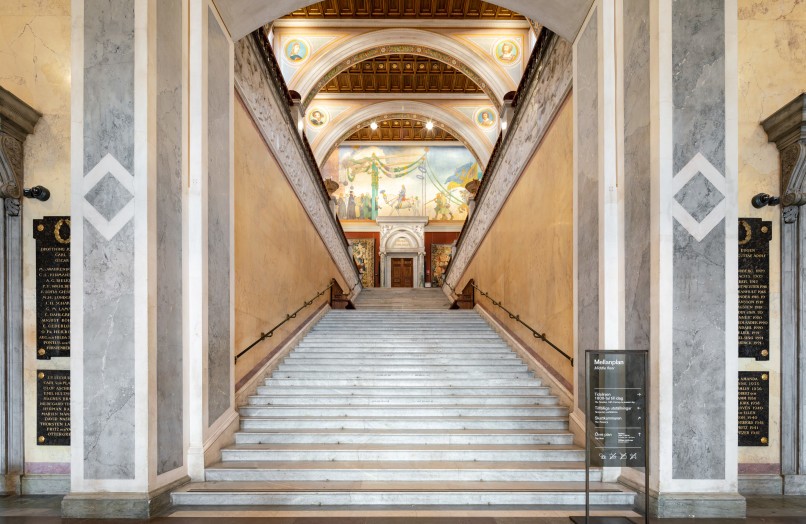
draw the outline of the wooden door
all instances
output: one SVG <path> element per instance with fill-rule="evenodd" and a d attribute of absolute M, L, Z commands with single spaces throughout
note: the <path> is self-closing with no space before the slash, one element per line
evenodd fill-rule
<path fill-rule="evenodd" d="M 413 287 L 413 259 L 409 258 L 391 258 L 391 287 Z"/>

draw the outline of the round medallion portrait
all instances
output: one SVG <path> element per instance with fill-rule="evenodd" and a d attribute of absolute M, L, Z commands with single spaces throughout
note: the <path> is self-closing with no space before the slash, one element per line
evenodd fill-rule
<path fill-rule="evenodd" d="M 296 38 L 288 41 L 284 49 L 284 56 L 287 61 L 296 64 L 304 62 L 307 59 L 310 52 L 310 45 L 303 39 Z"/>
<path fill-rule="evenodd" d="M 495 112 L 492 108 L 487 107 L 479 109 L 476 113 L 474 120 L 479 126 L 485 129 L 490 128 L 494 126 L 496 122 L 497 116 Z"/>
<path fill-rule="evenodd" d="M 316 107 L 312 108 L 308 114 L 308 121 L 311 126 L 315 128 L 319 128 L 327 124 L 329 120 L 329 114 L 323 109 Z"/>
<path fill-rule="evenodd" d="M 496 44 L 494 50 L 494 55 L 497 61 L 506 66 L 515 64 L 520 56 L 520 51 L 517 43 L 510 39 L 503 39 Z"/>

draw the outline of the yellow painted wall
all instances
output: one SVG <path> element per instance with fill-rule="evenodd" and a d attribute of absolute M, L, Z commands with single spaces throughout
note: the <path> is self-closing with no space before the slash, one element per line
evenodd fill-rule
<path fill-rule="evenodd" d="M 69 473 L 70 452 L 68 446 L 39 446 L 36 441 L 36 369 L 70 369 L 70 358 L 36 360 L 35 272 L 35 244 L 32 231 L 33 220 L 48 216 L 70 215 L 70 131 L 71 31 L 70 0 L 50 0 L 46 2 L 33 2 L 22 0 L 3 0 L 0 4 L 0 85 L 43 114 L 33 133 L 26 139 L 24 165 L 25 187 L 44 185 L 51 190 L 51 199 L 45 202 L 24 198 L 22 210 L 23 246 L 25 414 L 24 416 L 26 473 Z"/>
<path fill-rule="evenodd" d="M 768 447 L 739 447 L 739 460 L 740 464 L 753 464 L 756 469 L 759 464 L 776 465 L 780 460 L 780 207 L 755 209 L 750 202 L 753 195 L 761 192 L 780 196 L 780 168 L 778 151 L 774 144 L 769 143 L 760 122 L 782 107 L 806 89 L 806 4 L 798 0 L 739 0 L 738 41 L 739 69 L 739 217 L 756 217 L 772 221 L 773 237 L 770 248 L 770 360 L 766 363 L 744 358 L 739 360 L 741 371 L 770 371 L 770 443 Z"/>
<path fill-rule="evenodd" d="M 480 288 L 512 310 L 536 330 L 546 333 L 548 338 L 568 354 L 573 351 L 573 118 L 573 102 L 569 95 L 481 245 L 456 289 L 460 291 L 471 277 Z M 531 332 L 493 306 L 489 300 L 476 294 L 477 302 L 535 350 L 561 376 L 571 384 L 574 370 L 569 362 L 546 344 L 534 339 Z"/>
<path fill-rule="evenodd" d="M 343 289 L 348 290 L 330 255 L 289 183 L 242 103 L 238 100 L 235 107 L 235 348 L 238 353 L 254 340 L 323 289 L 333 277 L 337 277 Z M 258 345 L 238 361 L 235 372 L 236 382 L 243 377 L 330 297 L 326 294 L 300 313 L 298 318 L 287 323 L 270 338 Z"/>

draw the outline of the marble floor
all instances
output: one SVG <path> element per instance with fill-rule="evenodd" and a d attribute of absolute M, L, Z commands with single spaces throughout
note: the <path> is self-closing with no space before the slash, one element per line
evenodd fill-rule
<path fill-rule="evenodd" d="M 539 523 L 550 524 L 569 524 L 568 511 L 543 507 L 526 508 L 520 507 L 490 509 L 486 507 L 468 508 L 433 507 L 405 510 L 374 507 L 344 509 L 338 507 L 294 508 L 266 507 L 246 509 L 242 507 L 196 508 L 184 507 L 169 511 L 163 516 L 149 520 L 149 524 L 185 524 L 210 522 L 243 523 L 254 523 L 256 518 L 268 524 L 515 524 Z M 18 497 L 0 497 L 0 524 L 58 524 L 62 522 L 72 524 L 110 523 L 133 524 L 146 521 L 115 519 L 100 520 L 80 519 L 62 520 L 59 516 L 61 496 L 32 496 Z M 732 519 L 701 519 L 697 521 L 706 524 L 719 524 L 731 522 L 744 522 L 748 524 L 785 524 L 806 523 L 806 497 L 778 497 L 759 497 L 747 499 L 748 519 L 744 521 Z M 593 513 L 597 515 L 626 515 L 638 522 L 642 521 L 637 514 L 629 511 L 620 512 L 610 510 Z M 662 519 L 663 524 L 691 523 L 690 519 Z"/>

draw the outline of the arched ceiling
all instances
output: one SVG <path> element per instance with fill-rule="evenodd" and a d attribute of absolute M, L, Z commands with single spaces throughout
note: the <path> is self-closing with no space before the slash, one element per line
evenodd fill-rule
<path fill-rule="evenodd" d="M 329 123 L 327 131 L 316 136 L 311 145 L 317 162 L 321 165 L 335 148 L 354 133 L 367 126 L 373 121 L 400 120 L 431 121 L 434 125 L 448 132 L 465 145 L 481 165 L 485 165 L 493 146 L 484 134 L 476 127 L 469 125 L 466 118 L 447 109 L 436 105 L 417 101 L 408 101 L 405 105 L 405 111 L 401 111 L 401 104 L 397 101 L 387 101 L 363 106 L 359 109 L 347 112 L 339 116 Z"/>
<path fill-rule="evenodd" d="M 301 94 L 303 107 L 307 107 L 313 98 L 332 79 L 358 62 L 362 62 L 370 58 L 395 54 L 411 54 L 437 60 L 458 69 L 480 87 L 491 99 L 496 107 L 500 106 L 503 96 L 517 87 L 516 82 L 497 66 L 493 59 L 457 40 L 436 32 L 410 28 L 391 28 L 371 31 L 330 44 L 327 50 L 316 54 L 300 68 L 288 82 L 289 88 Z"/>
<path fill-rule="evenodd" d="M 341 72 L 324 85 L 320 92 L 328 94 L 367 93 L 379 93 L 404 95 L 415 94 L 479 94 L 483 93 L 480 87 L 460 70 L 436 59 L 414 55 L 386 55 L 373 58 L 354 64 L 346 70 Z"/>
<path fill-rule="evenodd" d="M 506 8 L 538 22 L 564 38 L 573 41 L 583 22 L 594 0 L 496 0 L 495 4 Z M 307 0 L 214 0 L 217 9 L 228 29 L 233 39 L 239 39 L 267 23 L 315 3 Z"/>

